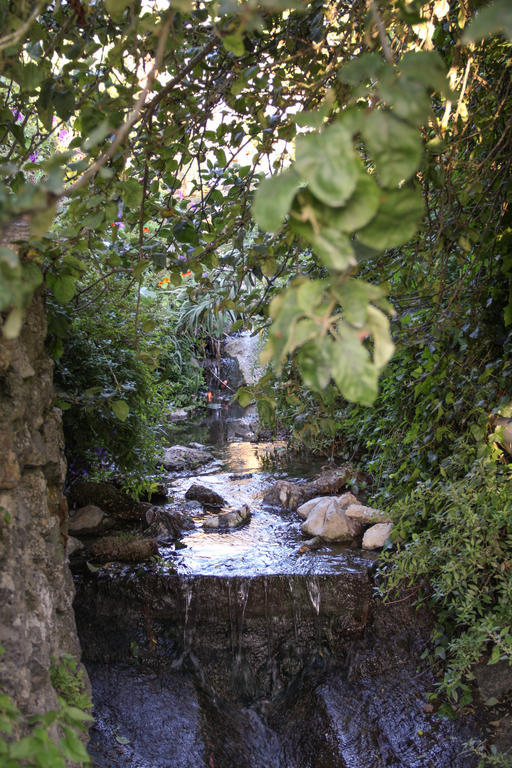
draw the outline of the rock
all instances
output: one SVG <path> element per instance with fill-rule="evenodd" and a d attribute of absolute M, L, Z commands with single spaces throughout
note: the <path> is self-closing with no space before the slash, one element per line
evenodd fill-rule
<path fill-rule="evenodd" d="M 357 503 L 357 499 L 351 492 L 347 492 L 338 497 L 316 497 L 304 503 L 297 508 L 297 512 L 301 518 L 306 519 L 313 508 L 319 502 L 326 498 L 330 500 L 336 498 L 340 508 L 347 508 L 351 505 Z"/>
<path fill-rule="evenodd" d="M 115 525 L 115 520 L 107 515 L 102 509 L 95 505 L 90 504 L 77 510 L 71 511 L 69 516 L 68 529 L 69 533 L 76 536 L 87 535 L 100 534 L 111 528 Z"/>
<path fill-rule="evenodd" d="M 171 471 L 187 469 L 192 469 L 210 462 L 214 459 L 213 455 L 206 450 L 185 446 L 177 445 L 166 449 L 162 461 L 163 465 L 167 471 Z"/>
<path fill-rule="evenodd" d="M 310 509 L 307 519 L 302 525 L 302 532 L 311 536 L 319 536 L 324 540 L 342 542 L 351 541 L 361 533 L 362 529 L 361 523 L 346 516 L 344 504 L 335 497 L 327 497 L 319 499 L 315 505 Z"/>
<path fill-rule="evenodd" d="M 317 536 L 304 542 L 297 552 L 300 554 L 304 554 L 310 551 L 313 551 L 318 549 L 322 546 L 323 542 L 322 537 Z"/>
<path fill-rule="evenodd" d="M 275 506 L 280 506 L 290 510 L 295 510 L 303 500 L 303 496 L 301 486 L 297 486 L 290 482 L 285 480 L 278 480 L 275 484 L 265 495 L 263 499 L 263 503 Z"/>
<path fill-rule="evenodd" d="M 117 519 L 136 521 L 140 521 L 144 511 L 142 503 L 133 501 L 128 495 L 108 482 L 95 482 L 83 480 L 74 483 L 71 487 L 68 494 L 68 504 L 70 508 L 79 508 L 94 504 L 108 514 Z"/>
<path fill-rule="evenodd" d="M 499 661 L 495 664 L 481 663 L 473 666 L 472 671 L 475 676 L 477 685 L 481 696 L 484 701 L 493 698 L 499 700 L 503 699 L 507 694 L 512 692 L 512 668 L 507 661 Z"/>
<path fill-rule="evenodd" d="M 246 473 L 242 474 L 235 474 L 229 475 L 229 480 L 232 481 L 240 481 L 248 479 L 250 479 L 253 477 L 253 473 Z"/>
<path fill-rule="evenodd" d="M 168 421 L 179 421 L 184 420 L 188 418 L 188 411 L 182 408 L 178 408 L 173 411 L 169 412 L 166 417 Z"/>
<path fill-rule="evenodd" d="M 283 507 L 290 510 L 295 510 L 298 506 L 311 499 L 336 493 L 350 482 L 356 480 L 361 483 L 366 482 L 367 478 L 350 464 L 338 468 L 334 468 L 323 473 L 313 480 L 307 483 L 295 484 L 285 480 L 279 480 L 267 493 L 263 500 L 267 504 Z M 351 503 L 358 503 L 357 498 L 351 493 Z"/>
<path fill-rule="evenodd" d="M 310 499 L 316 496 L 323 496 L 336 493 L 350 482 L 356 481 L 359 482 L 365 482 L 367 478 L 350 464 L 346 464 L 341 467 L 334 468 L 326 471 L 313 480 L 305 484 L 303 487 L 306 494 L 304 500 Z"/>
<path fill-rule="evenodd" d="M 347 516 L 352 518 L 361 520 L 364 524 L 385 523 L 391 523 L 391 518 L 387 516 L 384 512 L 358 503 L 351 503 L 346 510 Z"/>
<path fill-rule="evenodd" d="M 158 540 L 177 539 L 181 536 L 183 530 L 194 527 L 190 519 L 178 509 L 169 509 L 153 506 L 146 511 L 145 517 L 149 527 L 145 530 L 145 536 Z"/>
<path fill-rule="evenodd" d="M 228 529 L 237 528 L 249 522 L 251 517 L 251 511 L 247 505 L 243 505 L 240 510 L 234 510 L 226 511 L 210 517 L 203 522 L 203 527 L 217 529 Z"/>
<path fill-rule="evenodd" d="M 367 529 L 363 537 L 362 548 L 368 550 L 372 550 L 382 548 L 385 544 L 390 535 L 393 525 L 392 523 L 379 523 Z"/>
<path fill-rule="evenodd" d="M 66 544 L 66 552 L 68 557 L 71 557 L 74 553 L 78 552 L 84 548 L 84 544 L 78 539 L 71 536 L 68 536 Z"/>
<path fill-rule="evenodd" d="M 103 563 L 111 561 L 130 562 L 141 562 L 159 554 L 158 546 L 156 540 L 145 538 L 128 538 L 124 536 L 110 536 L 94 541 L 88 548 L 92 561 Z"/>
<path fill-rule="evenodd" d="M 216 492 L 206 486 L 194 483 L 189 488 L 185 494 L 185 498 L 188 500 L 193 500 L 198 501 L 206 507 L 222 507 L 226 505 L 226 501 Z"/>
<path fill-rule="evenodd" d="M 256 384 L 263 374 L 263 369 L 259 366 L 258 357 L 263 345 L 262 339 L 259 335 L 253 335 L 249 332 L 245 332 L 238 336 L 228 338 L 225 345 L 226 354 L 237 360 L 243 379 L 243 384 L 248 385 Z"/>

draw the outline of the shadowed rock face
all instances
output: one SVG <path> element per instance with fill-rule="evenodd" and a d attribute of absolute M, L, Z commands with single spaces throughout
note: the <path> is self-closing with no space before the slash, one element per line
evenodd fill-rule
<path fill-rule="evenodd" d="M 95 692 L 97 723 L 92 735 L 92 752 L 102 766 L 108 756 L 112 768 L 285 768 L 473 768 L 475 762 L 462 756 L 462 743 L 476 732 L 470 722 L 446 722 L 424 712 L 425 693 L 434 684 L 425 670 L 417 670 L 431 627 L 429 617 L 404 603 L 387 608 L 374 599 L 367 570 L 363 565 L 337 573 L 312 576 L 301 574 L 245 577 L 186 576 L 124 567 L 110 575 L 106 570 L 80 577 L 77 584 L 76 611 L 81 640 Z M 114 737 L 117 732 L 130 742 L 122 745 Z"/>

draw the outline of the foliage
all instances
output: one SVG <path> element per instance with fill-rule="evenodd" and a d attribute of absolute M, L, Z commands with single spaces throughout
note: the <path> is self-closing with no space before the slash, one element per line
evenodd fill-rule
<path fill-rule="evenodd" d="M 54 302 L 49 324 L 51 346 L 59 355 L 55 371 L 55 381 L 63 416 L 66 444 L 71 473 L 86 472 L 103 477 L 120 472 L 125 488 L 133 493 L 141 492 L 154 477 L 160 449 L 162 428 L 169 406 L 193 403 L 200 380 L 199 372 L 187 365 L 190 358 L 190 348 L 185 339 L 173 334 L 171 314 L 164 307 L 158 311 L 158 330 L 155 321 L 155 303 L 150 297 L 144 298 L 139 308 L 140 328 L 136 349 L 133 338 L 133 329 L 137 303 L 129 284 L 123 276 L 116 276 L 102 285 L 103 302 L 91 314 L 88 294 L 82 294 L 82 304 L 75 300 L 73 313 Z"/>
<path fill-rule="evenodd" d="M 442 463 L 440 479 L 421 483 L 392 507 L 394 525 L 393 538 L 397 545 L 395 551 L 385 553 L 381 562 L 381 569 L 386 578 L 383 592 L 388 595 L 399 585 L 419 586 L 436 607 L 440 628 L 434 637 L 436 657 L 448 660 L 440 689 L 453 702 L 462 706 L 472 699 L 468 684 L 473 678 L 471 667 L 483 657 L 492 665 L 503 659 L 512 660 L 512 639 L 510 632 L 512 617 L 510 598 L 512 587 L 512 474 L 509 467 L 498 467 L 491 461 L 481 458 L 469 463 L 468 471 L 461 470 L 461 458 L 466 452 L 469 462 L 472 451 L 466 446 L 456 446 L 455 457 Z"/>
<path fill-rule="evenodd" d="M 8 695 L 0 691 L 0 763 L 6 768 L 64 768 L 69 762 L 82 766 L 91 764 L 89 756 L 76 730 L 87 729 L 93 719 L 85 710 L 90 708 L 91 702 L 83 693 L 83 682 L 76 673 L 76 662 L 70 657 L 66 657 L 56 673 L 58 684 L 64 686 L 63 697 L 59 697 L 59 709 L 46 712 L 45 714 L 25 718 Z M 19 738 L 14 737 L 21 727 L 29 732 L 26 736 Z"/>
<path fill-rule="evenodd" d="M 62 654 L 59 660 L 52 659 L 52 664 L 50 668 L 50 677 L 52 684 L 58 695 L 65 704 L 84 710 L 90 710 L 92 707 L 92 701 L 85 691 L 83 672 L 79 667 L 77 660 L 70 654 Z"/>

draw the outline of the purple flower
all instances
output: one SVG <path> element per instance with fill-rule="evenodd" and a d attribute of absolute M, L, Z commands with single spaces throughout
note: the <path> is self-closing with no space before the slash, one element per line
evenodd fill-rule
<path fill-rule="evenodd" d="M 203 272 L 202 275 L 202 277 L 208 277 L 208 273 L 207 272 Z"/>
<path fill-rule="evenodd" d="M 14 110 L 12 110 L 13 117 L 17 120 L 15 121 L 22 121 L 24 118 L 23 114 L 18 110 L 16 109 Z"/>
<path fill-rule="evenodd" d="M 34 152 L 30 154 L 29 158 L 31 162 L 36 162 L 38 158 L 38 155 L 36 151 L 34 151 Z"/>
<path fill-rule="evenodd" d="M 119 220 L 115 222 L 114 225 L 120 229 L 124 228 L 124 222 L 123 222 Z"/>
<path fill-rule="evenodd" d="M 64 141 L 67 137 L 69 134 L 68 130 L 66 129 L 61 129 L 63 130 L 59 131 L 58 136 L 61 141 Z"/>
<path fill-rule="evenodd" d="M 181 255 L 181 254 L 177 256 L 177 259 L 181 261 L 185 261 L 187 260 L 185 255 Z"/>

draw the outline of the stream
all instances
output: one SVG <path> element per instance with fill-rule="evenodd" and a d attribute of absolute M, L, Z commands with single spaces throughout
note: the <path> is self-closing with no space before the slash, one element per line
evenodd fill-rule
<path fill-rule="evenodd" d="M 169 474 L 169 487 L 176 500 L 182 498 L 192 483 L 207 485 L 235 507 L 248 504 L 253 514 L 248 526 L 224 532 L 204 530 L 199 512 L 193 529 L 185 532 L 180 546 L 161 547 L 159 562 L 135 566 L 117 564 L 76 576 L 75 613 L 85 661 L 92 682 L 96 722 L 91 731 L 90 752 L 97 768 L 412 768 L 468 768 L 476 762 L 463 754 L 463 744 L 478 731 L 472 720 L 449 721 L 435 716 L 425 704 L 435 682 L 420 660 L 431 630 L 431 617 L 403 602 L 386 608 L 374 597 L 372 576 L 375 554 L 336 545 L 299 555 L 303 539 L 297 514 L 264 506 L 261 498 L 277 478 L 308 479 L 321 469 L 320 463 L 294 464 L 279 472 L 269 470 L 264 456 L 281 445 L 253 442 L 238 435 L 248 418 L 235 407 L 212 408 L 208 420 L 175 428 L 170 443 L 200 443 L 213 451 L 215 461 L 201 470 Z"/>

